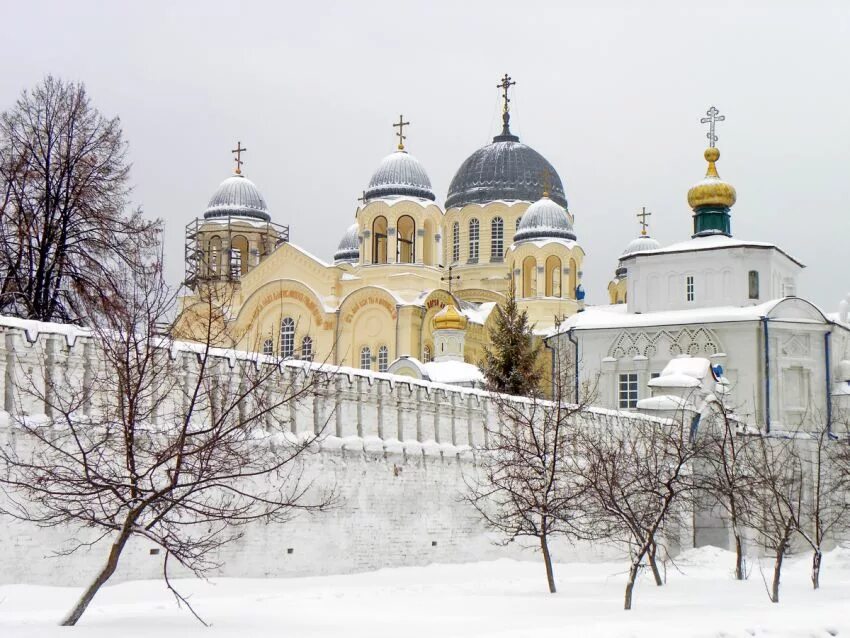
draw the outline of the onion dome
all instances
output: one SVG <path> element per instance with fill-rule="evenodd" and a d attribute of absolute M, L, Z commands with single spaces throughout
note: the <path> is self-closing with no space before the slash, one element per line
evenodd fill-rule
<path fill-rule="evenodd" d="M 359 260 L 359 228 L 357 223 L 354 223 L 346 230 L 339 243 L 337 250 L 334 255 L 334 263 L 337 265 L 344 263 L 357 263 Z"/>
<path fill-rule="evenodd" d="M 715 147 L 710 147 L 703 152 L 708 165 L 705 178 L 691 187 L 688 192 L 688 203 L 694 211 L 694 237 L 715 234 L 723 234 L 731 237 L 730 216 L 730 207 L 736 203 L 736 192 L 734 187 L 720 178 L 716 169 L 716 163 L 720 155 L 719 150 Z"/>
<path fill-rule="evenodd" d="M 658 241 L 646 234 L 642 234 L 630 242 L 622 253 L 621 257 L 624 257 L 633 253 L 644 251 L 656 250 L 661 247 L 660 243 Z"/>
<path fill-rule="evenodd" d="M 561 180 L 551 164 L 540 153 L 520 142 L 518 136 L 512 135 L 506 125 L 501 135 L 494 137 L 493 142 L 477 150 L 464 161 L 452 180 L 445 205 L 446 209 L 454 207 L 461 207 L 471 203 L 483 204 L 499 200 L 536 201 L 546 185 L 549 189 L 551 199 L 565 209 L 569 207 Z"/>
<path fill-rule="evenodd" d="M 235 174 L 223 181 L 210 199 L 204 214 L 204 219 L 233 216 L 246 217 L 269 222 L 270 217 L 266 203 L 261 193 L 254 183 L 240 174 Z"/>
<path fill-rule="evenodd" d="M 454 305 L 448 304 L 432 318 L 432 324 L 433 330 L 442 330 L 446 329 L 465 330 L 467 326 L 468 322 L 467 318 L 457 310 Z"/>
<path fill-rule="evenodd" d="M 522 216 L 514 238 L 514 242 L 555 238 L 575 240 L 576 238 L 569 216 L 564 208 L 545 193 L 543 197 L 531 205 Z"/>
<path fill-rule="evenodd" d="M 369 199 L 399 196 L 412 196 L 434 201 L 436 197 L 432 190 L 430 179 L 419 161 L 405 151 L 400 149 L 384 158 L 372 176 L 364 195 L 365 199 Z"/>

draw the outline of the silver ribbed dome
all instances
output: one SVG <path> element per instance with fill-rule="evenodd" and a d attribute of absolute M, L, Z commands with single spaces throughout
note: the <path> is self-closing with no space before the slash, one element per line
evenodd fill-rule
<path fill-rule="evenodd" d="M 218 217 L 237 216 L 247 217 L 269 221 L 270 217 L 265 200 L 255 184 L 240 174 L 236 174 L 224 180 L 209 200 L 208 206 L 204 213 L 206 219 Z"/>
<path fill-rule="evenodd" d="M 365 199 L 399 196 L 409 196 L 418 197 L 434 201 L 435 196 L 432 190 L 430 179 L 419 161 L 405 151 L 399 150 L 385 157 L 373 175 L 365 192 Z"/>
<path fill-rule="evenodd" d="M 661 247 L 659 242 L 648 235 L 641 235 L 631 241 L 623 252 L 621 256 L 626 256 L 636 252 L 651 250 L 655 250 Z"/>
<path fill-rule="evenodd" d="M 522 216 L 514 238 L 514 242 L 542 239 L 557 238 L 575 240 L 576 236 L 566 210 L 554 200 L 545 196 L 529 206 Z"/>
<path fill-rule="evenodd" d="M 508 133 L 494 137 L 494 142 L 479 149 L 466 159 L 456 173 L 450 185 L 445 205 L 446 209 L 463 206 L 472 203 L 484 204 L 499 200 L 519 200 L 532 202 L 539 199 L 548 175 L 550 198 L 566 209 L 568 205 L 562 182 L 552 165 L 539 153 L 530 147 L 519 142 L 519 138 Z"/>
<path fill-rule="evenodd" d="M 334 255 L 334 264 L 349 263 L 357 263 L 359 260 L 359 228 L 357 223 L 353 223 L 346 231 L 340 241 L 336 252 Z"/>

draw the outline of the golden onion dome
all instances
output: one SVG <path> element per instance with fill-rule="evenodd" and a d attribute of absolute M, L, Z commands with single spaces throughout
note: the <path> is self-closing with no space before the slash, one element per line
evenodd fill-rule
<path fill-rule="evenodd" d="M 692 209 L 708 206 L 731 207 L 736 201 L 736 192 L 734 187 L 720 178 L 717 172 L 715 162 L 719 159 L 720 153 L 716 147 L 711 147 L 705 150 L 704 157 L 708 163 L 708 167 L 705 178 L 690 188 L 688 192 L 688 203 Z"/>
<path fill-rule="evenodd" d="M 448 304 L 433 317 L 432 322 L 432 326 L 434 330 L 452 329 L 459 330 L 465 330 L 468 322 L 467 318 L 457 310 L 454 305 Z"/>

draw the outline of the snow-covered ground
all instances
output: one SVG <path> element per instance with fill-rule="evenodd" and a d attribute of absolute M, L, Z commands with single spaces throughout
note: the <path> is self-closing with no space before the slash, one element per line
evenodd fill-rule
<path fill-rule="evenodd" d="M 0 637 L 48 637 L 53 636 L 182 638 L 190 636 L 329 638 L 440 638 L 456 636 L 464 638 L 642 636 L 663 637 L 850 636 L 850 550 L 835 550 L 825 556 L 821 591 L 812 591 L 808 579 L 808 556 L 789 559 L 782 582 L 781 601 L 777 606 L 768 601 L 758 566 L 754 566 L 748 581 L 741 583 L 731 580 L 732 554 L 711 547 L 689 551 L 667 570 L 668 584 L 658 589 L 645 574 L 635 593 L 635 607 L 630 613 L 621 610 L 626 563 L 567 563 L 557 565 L 558 595 L 547 594 L 542 563 L 504 560 L 482 563 L 390 569 L 358 575 L 267 580 L 220 579 L 210 582 L 184 580 L 176 582 L 212 627 L 206 630 L 184 610 L 179 610 L 161 581 L 136 581 L 103 588 L 75 631 L 54 626 L 79 592 L 75 589 L 17 585 L 0 587 Z M 770 572 L 770 561 L 763 561 L 765 576 Z"/>

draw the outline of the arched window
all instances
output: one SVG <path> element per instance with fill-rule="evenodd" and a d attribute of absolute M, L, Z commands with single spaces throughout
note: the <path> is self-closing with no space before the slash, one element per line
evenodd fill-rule
<path fill-rule="evenodd" d="M 546 259 L 545 266 L 545 275 L 546 279 L 545 286 L 545 296 L 550 297 L 561 297 L 561 261 L 557 256 L 551 255 Z"/>
<path fill-rule="evenodd" d="M 373 222 L 372 228 L 373 240 L 372 264 L 387 264 L 387 232 L 388 228 L 387 219 L 382 216 L 377 216 Z"/>
<path fill-rule="evenodd" d="M 568 280 L 569 284 L 569 288 L 567 298 L 576 298 L 577 279 L 578 275 L 577 270 L 577 265 L 575 259 L 569 259 L 569 276 Z"/>
<path fill-rule="evenodd" d="M 468 263 L 477 263 L 479 256 L 479 243 L 480 227 L 478 219 L 474 218 L 469 221 L 469 248 Z"/>
<path fill-rule="evenodd" d="M 504 258 L 504 220 L 500 217 L 495 217 L 491 222 L 491 253 L 490 262 L 502 262 Z"/>
<path fill-rule="evenodd" d="M 522 298 L 531 298 L 536 296 L 536 259 L 532 256 L 527 256 L 522 263 Z"/>
<path fill-rule="evenodd" d="M 366 370 L 371 370 L 371 360 L 372 362 L 371 351 L 368 346 L 361 347 L 360 356 L 360 368 Z"/>
<path fill-rule="evenodd" d="M 423 349 L 423 363 L 430 363 L 433 359 L 432 350 L 430 346 L 426 344 Z"/>
<path fill-rule="evenodd" d="M 758 271 L 749 271 L 748 276 L 749 299 L 757 300 L 760 296 L 759 285 L 759 275 Z"/>
<path fill-rule="evenodd" d="M 454 263 L 459 261 L 460 235 L 459 222 L 454 222 L 453 226 L 452 235 L 452 257 L 451 261 Z"/>
<path fill-rule="evenodd" d="M 210 239 L 209 246 L 209 252 L 208 263 L 209 273 L 214 275 L 219 273 L 219 266 L 222 243 L 220 236 L 214 236 Z"/>
<path fill-rule="evenodd" d="M 274 348 L 272 339 L 265 339 L 262 345 L 262 353 L 265 355 L 273 355 L 274 351 Z"/>
<path fill-rule="evenodd" d="M 280 338 L 281 344 L 280 353 L 282 358 L 289 358 L 293 356 L 294 352 L 295 330 L 295 323 L 293 319 L 288 316 L 281 321 L 281 327 Z"/>
<path fill-rule="evenodd" d="M 408 215 L 404 215 L 398 219 L 397 226 L 397 252 L 396 259 L 397 263 L 415 263 L 415 223 L 412 217 Z"/>
<path fill-rule="evenodd" d="M 378 372 L 386 372 L 388 368 L 389 363 L 388 358 L 388 350 L 387 346 L 379 346 L 378 355 Z"/>
<path fill-rule="evenodd" d="M 301 343 L 301 359 L 307 361 L 313 361 L 313 342 L 312 337 L 308 336 L 304 336 Z"/>
<path fill-rule="evenodd" d="M 232 238 L 231 243 L 231 277 L 237 279 L 248 272 L 248 241 L 246 237 L 239 235 Z"/>

